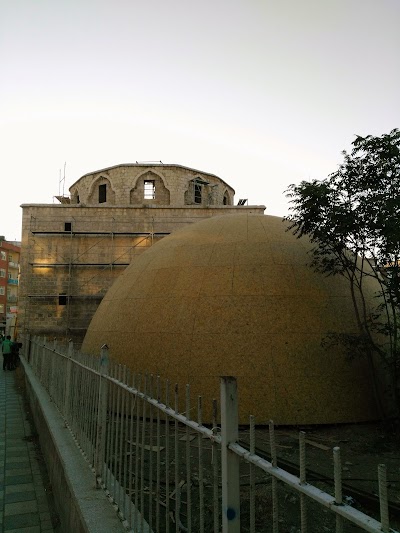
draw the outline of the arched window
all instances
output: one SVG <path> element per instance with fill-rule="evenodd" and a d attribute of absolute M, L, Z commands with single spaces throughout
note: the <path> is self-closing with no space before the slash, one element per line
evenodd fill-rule
<path fill-rule="evenodd" d="M 105 203 L 107 200 L 107 185 L 105 184 L 101 184 L 100 186 L 99 184 L 98 194 L 98 202 L 101 203 Z"/>
<path fill-rule="evenodd" d="M 155 180 L 151 180 L 145 179 L 144 182 L 144 199 L 155 199 L 155 194 L 156 190 L 155 185 Z"/>
<path fill-rule="evenodd" d="M 210 188 L 209 187 L 210 183 L 204 180 L 200 177 L 197 177 L 189 181 L 187 190 L 185 193 L 185 204 L 188 205 L 194 204 L 198 205 L 202 205 L 203 203 L 208 201 L 209 197 Z"/>
<path fill-rule="evenodd" d="M 201 204 L 202 202 L 202 184 L 200 183 L 195 182 L 194 185 L 194 203 L 197 204 Z"/>
<path fill-rule="evenodd" d="M 130 204 L 140 204 L 144 203 L 147 205 L 170 205 L 170 192 L 165 185 L 162 177 L 154 172 L 151 171 L 147 171 L 140 175 L 139 175 L 134 187 L 130 190 Z"/>

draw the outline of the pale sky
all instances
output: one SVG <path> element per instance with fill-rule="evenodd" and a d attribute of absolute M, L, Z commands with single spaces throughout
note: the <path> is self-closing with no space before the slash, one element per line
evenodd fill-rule
<path fill-rule="evenodd" d="M 88 172 L 119 164 L 150 160 L 184 165 L 218 175 L 236 190 L 235 200 L 248 197 L 249 203 L 267 205 L 266 213 L 283 216 L 289 211 L 284 192 L 290 184 L 313 178 L 322 179 L 335 170 L 342 160 L 341 150 L 349 150 L 356 135 L 380 135 L 400 126 L 400 0 L 0 0 L 0 145 L 1 183 L 0 234 L 11 240 L 20 240 L 23 203 L 51 203 L 61 191 L 59 181 L 66 161 L 65 195 L 72 183 Z"/>

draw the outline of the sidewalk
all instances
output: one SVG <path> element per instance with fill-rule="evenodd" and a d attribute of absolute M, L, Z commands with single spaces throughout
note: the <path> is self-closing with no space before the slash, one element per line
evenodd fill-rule
<path fill-rule="evenodd" d="M 42 467 L 37 458 L 37 448 L 27 416 L 22 395 L 16 386 L 17 374 L 22 370 L 12 371 L 3 371 L 0 366 L 0 531 L 10 533 L 30 533 L 53 532 L 47 497 L 42 478 L 41 471 Z"/>

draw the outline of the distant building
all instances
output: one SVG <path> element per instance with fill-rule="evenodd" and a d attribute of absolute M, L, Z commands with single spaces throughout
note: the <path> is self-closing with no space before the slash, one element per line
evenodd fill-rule
<path fill-rule="evenodd" d="M 4 334 L 10 334 L 13 338 L 17 332 L 15 330 L 17 321 L 18 309 L 19 270 L 20 262 L 20 252 L 21 250 L 20 243 L 12 243 L 5 240 L 4 236 L 0 236 L 0 331 Z"/>
<path fill-rule="evenodd" d="M 215 175 L 178 165 L 148 164 L 136 163 L 115 166 L 84 175 L 69 188 L 70 196 L 57 196 L 59 204 L 26 204 L 22 206 L 23 212 L 20 304 L 19 328 L 25 333 L 72 339 L 79 344 L 83 338 L 92 317 L 104 295 L 113 282 L 136 257 L 161 238 L 188 224 L 217 215 L 239 213 L 262 214 L 266 206 L 247 206 L 245 200 L 240 200 L 240 205 L 234 206 L 234 191 L 231 186 Z"/>

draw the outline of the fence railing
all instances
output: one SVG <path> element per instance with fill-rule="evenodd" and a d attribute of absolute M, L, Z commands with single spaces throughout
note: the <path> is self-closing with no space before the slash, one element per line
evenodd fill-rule
<path fill-rule="evenodd" d="M 109 360 L 107 347 L 103 345 L 98 358 L 77 352 L 71 343 L 66 347 L 42 338 L 26 338 L 24 344 L 24 355 L 60 412 L 92 470 L 95 482 L 108 493 L 127 529 L 136 532 L 226 532 L 331 531 L 342 532 L 347 522 L 369 532 L 393 532 L 389 524 L 386 472 L 384 465 L 379 465 L 380 521 L 346 504 L 342 491 L 340 449 L 333 448 L 334 480 L 332 495 L 306 482 L 306 433 L 299 433 L 299 477 L 278 466 L 273 422 L 269 426 L 270 461 L 256 453 L 255 418 L 249 417 L 249 445 L 244 445 L 239 439 L 236 380 L 232 377 L 221 377 L 221 401 L 219 418 L 216 399 L 212 403 L 213 420 L 211 427 L 206 427 L 202 420 L 203 406 L 201 396 L 192 409 L 189 385 L 182 396 L 179 388 L 150 375 L 133 375 L 129 369 Z"/>

